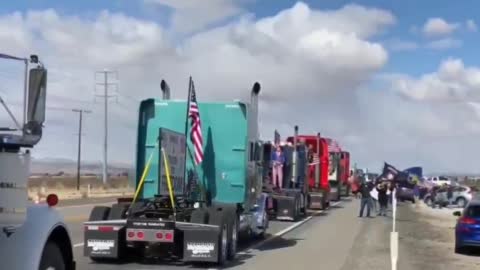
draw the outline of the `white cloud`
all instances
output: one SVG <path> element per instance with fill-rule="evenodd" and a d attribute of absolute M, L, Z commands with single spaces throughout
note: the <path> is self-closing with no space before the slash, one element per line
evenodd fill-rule
<path fill-rule="evenodd" d="M 458 23 L 450 23 L 441 18 L 436 17 L 434 18 L 429 18 L 426 22 L 423 27 L 423 30 L 424 34 L 430 37 L 443 36 L 451 34 L 457 29 L 458 29 L 459 25 Z"/>
<path fill-rule="evenodd" d="M 313 10 L 303 3 L 298 3 L 274 16 L 256 20 L 249 15 L 227 25 L 198 33 L 175 46 L 166 38 L 165 29 L 156 23 L 105 11 L 92 18 L 59 15 L 55 10 L 34 11 L 0 16 L 0 28 L 15 27 L 17 34 L 14 38 L 0 35 L 3 52 L 25 55 L 37 52 L 50 70 L 48 105 L 54 107 L 84 107 L 93 109 L 94 113 L 85 117 L 85 130 L 84 159 L 89 160 L 100 160 L 102 151 L 102 103 L 93 104 L 94 71 L 108 68 L 120 71 L 120 104 L 111 104 L 109 131 L 110 160 L 131 161 L 134 156 L 138 99 L 149 97 L 160 97 L 159 82 L 164 77 L 171 85 L 173 98 L 185 98 L 188 75 L 193 75 L 199 100 L 247 98 L 253 82 L 262 82 L 261 105 L 262 134 L 269 139 L 276 127 L 285 135 L 297 123 L 304 132 L 321 132 L 341 138 L 351 127 L 351 119 L 357 115 L 354 92 L 388 61 L 388 54 L 381 45 L 368 40 L 396 21 L 390 12 L 353 5 L 330 11 Z M 43 140 L 35 152 L 37 156 L 67 157 L 75 158 L 76 148 L 77 115 L 69 112 L 49 111 Z M 315 107 L 320 117 L 307 117 Z M 343 110 L 336 104 L 348 104 L 348 110 Z M 7 94 L 12 97 L 15 89 Z"/>
<path fill-rule="evenodd" d="M 475 21 L 470 19 L 466 21 L 466 26 L 467 30 L 471 31 L 472 32 L 476 32 L 477 30 L 477 26 L 475 22 Z"/>
<path fill-rule="evenodd" d="M 443 39 L 437 40 L 429 42 L 426 45 L 427 48 L 439 50 L 451 49 L 456 48 L 460 48 L 463 44 L 464 43 L 460 40 L 451 38 L 445 38 Z"/>
<path fill-rule="evenodd" d="M 474 101 L 480 99 L 480 69 L 475 67 L 465 67 L 463 60 L 451 58 L 442 62 L 436 72 L 423 75 L 420 79 L 406 77 L 393 80 L 393 88 L 409 99 L 420 101 L 438 101 L 447 102 L 454 101 L 459 102 Z"/>
<path fill-rule="evenodd" d="M 175 30 L 181 32 L 190 32 L 203 29 L 211 24 L 230 18 L 246 11 L 240 5 L 246 0 L 211 0 L 207 1 L 191 0 L 143 0 L 148 4 L 152 4 L 170 8 L 174 10 L 174 13 L 171 19 L 172 25 Z"/>
<path fill-rule="evenodd" d="M 186 98 L 188 76 L 193 75 L 199 100 L 229 100 L 248 97 L 251 86 L 256 80 L 262 84 L 261 101 L 261 131 L 265 139 L 271 139 L 274 129 L 279 129 L 283 136 L 292 133 L 293 125 L 298 124 L 302 133 L 320 132 L 326 136 L 336 137 L 351 153 L 355 163 L 379 169 L 384 159 L 400 167 L 421 164 L 428 170 L 458 170 L 474 168 L 479 127 L 479 122 L 473 106 L 459 103 L 433 103 L 429 100 L 474 100 L 480 84 L 479 68 L 465 66 L 460 59 L 447 59 L 436 72 L 418 77 L 409 77 L 401 74 L 376 76 L 388 60 L 388 54 L 382 46 L 370 40 L 395 22 L 394 16 L 386 11 L 351 4 L 337 10 L 324 11 L 311 9 L 305 4 L 300 3 L 271 17 L 256 19 L 251 16 L 245 16 L 226 25 L 199 32 L 177 44 L 173 45 L 163 27 L 156 23 L 105 11 L 88 18 L 62 15 L 52 10 L 18 13 L 0 16 L 0 29 L 15 29 L 15 35 L 0 35 L 3 52 L 24 55 L 37 52 L 49 69 L 49 92 L 48 105 L 52 107 L 84 107 L 93 109 L 93 113 L 85 117 L 84 160 L 100 160 L 102 155 L 103 121 L 101 103 L 93 104 L 94 71 L 106 68 L 119 70 L 120 92 L 119 104 L 111 104 L 109 131 L 109 160 L 114 161 L 133 161 L 134 157 L 138 100 L 149 97 L 160 97 L 159 82 L 163 77 L 170 83 L 173 98 Z M 36 156 L 75 158 L 78 116 L 72 112 L 48 111 L 46 127 L 42 143 L 33 151 Z M 18 102 L 22 98 L 16 94 L 21 87 L 22 70 L 21 65 L 15 70 L 9 69 L 0 61 L 0 84 L 8 102 Z M 375 86 L 383 91 L 364 89 L 373 75 L 377 81 Z"/>

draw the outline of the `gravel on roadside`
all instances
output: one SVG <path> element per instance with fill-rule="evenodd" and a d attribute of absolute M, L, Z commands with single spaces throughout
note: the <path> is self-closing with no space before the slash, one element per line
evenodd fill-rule
<path fill-rule="evenodd" d="M 398 269 L 421 270 L 467 270 L 480 269 L 480 257 L 478 253 L 469 255 L 462 255 L 454 253 L 454 247 L 455 239 L 454 230 L 456 219 L 452 213 L 457 209 L 432 209 L 422 203 L 413 204 L 407 203 L 403 203 L 398 212 L 397 220 L 399 235 L 399 265 Z M 408 265 L 408 268 L 402 267 L 402 265 Z"/>

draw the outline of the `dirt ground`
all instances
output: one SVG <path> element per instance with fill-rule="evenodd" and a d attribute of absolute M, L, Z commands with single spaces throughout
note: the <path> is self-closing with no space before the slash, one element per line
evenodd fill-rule
<path fill-rule="evenodd" d="M 453 214 L 453 212 L 461 209 L 432 209 L 422 203 L 418 203 L 415 205 L 408 203 L 404 203 L 399 211 L 397 219 L 399 230 L 399 237 L 400 249 L 399 260 L 405 259 L 409 261 L 404 263 L 409 265 L 408 269 L 431 270 L 469 270 L 480 269 L 480 250 L 472 252 L 466 255 L 462 255 L 454 253 L 454 246 L 455 240 L 454 229 L 456 222 L 456 218 Z"/>
<path fill-rule="evenodd" d="M 29 179 L 28 186 L 28 195 L 31 200 L 40 201 L 44 200 L 48 194 L 55 193 L 62 200 L 86 198 L 93 198 L 119 196 L 130 196 L 134 192 L 133 187 L 130 187 L 127 176 L 120 176 L 110 177 L 108 182 L 105 186 L 100 177 L 82 177 L 80 180 L 80 189 L 76 190 L 77 180 L 75 177 L 67 177 L 45 177 Z"/>

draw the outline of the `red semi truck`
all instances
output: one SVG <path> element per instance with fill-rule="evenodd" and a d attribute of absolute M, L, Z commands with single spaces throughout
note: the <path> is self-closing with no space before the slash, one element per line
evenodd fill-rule
<path fill-rule="evenodd" d="M 350 172 L 350 153 L 346 151 L 341 151 L 340 154 L 340 168 L 341 166 L 340 173 L 340 192 L 341 196 L 348 196 L 350 195 L 351 187 L 349 182 Z"/>
<path fill-rule="evenodd" d="M 311 209 L 324 209 L 328 207 L 330 203 L 330 187 L 328 177 L 328 170 L 329 158 L 328 145 L 326 140 L 320 136 L 320 132 L 316 135 L 298 135 L 297 139 L 304 142 L 307 146 L 307 148 L 313 151 L 314 160 L 310 161 L 307 178 L 308 183 L 307 198 L 307 207 Z M 292 142 L 294 138 L 290 137 L 286 140 Z"/>

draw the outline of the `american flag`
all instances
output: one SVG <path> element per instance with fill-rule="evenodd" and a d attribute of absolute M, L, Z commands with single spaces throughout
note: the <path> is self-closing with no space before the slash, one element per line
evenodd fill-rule
<path fill-rule="evenodd" d="M 203 158 L 203 140 L 201 128 L 201 121 L 194 86 L 193 81 L 190 77 L 189 105 L 188 116 L 191 120 L 191 128 L 190 137 L 191 141 L 194 146 L 194 157 L 196 165 L 202 162 Z"/>
<path fill-rule="evenodd" d="M 281 140 L 279 132 L 276 130 L 275 129 L 274 136 L 274 144 L 276 145 L 280 145 L 280 140 Z"/>
<path fill-rule="evenodd" d="M 341 149 L 337 141 L 329 138 L 327 138 L 328 150 L 330 152 L 341 152 Z"/>

